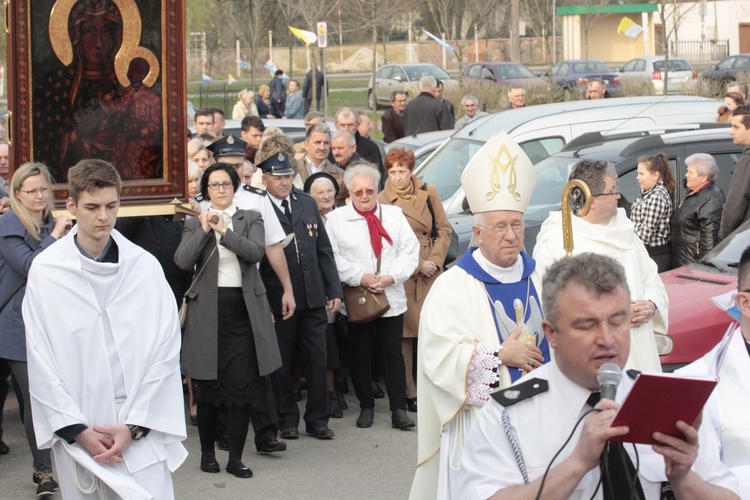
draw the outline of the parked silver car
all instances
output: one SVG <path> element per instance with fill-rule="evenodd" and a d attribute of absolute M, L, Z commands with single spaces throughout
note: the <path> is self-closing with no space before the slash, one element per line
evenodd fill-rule
<path fill-rule="evenodd" d="M 620 75 L 621 83 L 636 78 L 651 82 L 655 95 L 664 95 L 665 61 L 664 56 L 647 56 L 633 59 L 624 64 L 618 71 Z M 675 58 L 670 58 L 668 62 L 668 84 L 667 93 L 683 93 L 692 90 L 697 80 L 697 74 L 685 59 Z"/>
<path fill-rule="evenodd" d="M 419 93 L 419 79 L 424 76 L 433 76 L 443 82 L 445 86 L 458 84 L 448 73 L 441 68 L 433 64 L 423 63 L 406 63 L 402 64 L 388 64 L 379 68 L 376 74 L 375 85 L 377 97 L 377 107 L 390 107 L 390 94 L 395 90 L 403 90 L 409 98 L 415 98 Z M 368 104 L 371 109 L 375 109 L 376 104 L 373 98 L 373 82 L 371 77 L 368 86 Z"/>

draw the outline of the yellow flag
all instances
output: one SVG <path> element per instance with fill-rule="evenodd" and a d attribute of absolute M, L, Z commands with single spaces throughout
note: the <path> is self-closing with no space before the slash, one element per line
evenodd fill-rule
<path fill-rule="evenodd" d="M 227 81 L 228 85 L 231 85 L 237 82 L 237 80 L 230 74 L 228 74 L 228 78 Z"/>
<path fill-rule="evenodd" d="M 623 34 L 627 36 L 632 38 L 636 38 L 644 31 L 643 28 L 627 17 L 623 17 L 619 25 L 617 30 L 618 34 Z"/>
<path fill-rule="evenodd" d="M 288 26 L 289 30 L 299 39 L 306 45 L 309 45 L 317 41 L 317 35 L 312 32 Z"/>

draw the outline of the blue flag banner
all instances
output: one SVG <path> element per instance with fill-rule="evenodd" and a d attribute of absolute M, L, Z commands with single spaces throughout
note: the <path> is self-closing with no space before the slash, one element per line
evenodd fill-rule
<path fill-rule="evenodd" d="M 452 54 L 457 57 L 457 54 L 453 47 L 441 39 L 437 37 L 429 32 L 425 30 L 423 30 L 425 34 L 426 34 L 435 41 L 442 46 Z"/>

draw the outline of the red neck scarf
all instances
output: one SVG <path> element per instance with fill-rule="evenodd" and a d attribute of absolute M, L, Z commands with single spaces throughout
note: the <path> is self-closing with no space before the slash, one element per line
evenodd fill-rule
<path fill-rule="evenodd" d="M 356 206 L 352 205 L 356 212 L 365 218 L 368 226 L 371 244 L 373 251 L 376 257 L 380 256 L 382 249 L 382 245 L 381 236 L 392 245 L 393 241 L 383 226 L 381 220 L 375 213 L 378 207 L 377 203 L 376 205 L 371 211 L 363 212 L 357 209 Z"/>

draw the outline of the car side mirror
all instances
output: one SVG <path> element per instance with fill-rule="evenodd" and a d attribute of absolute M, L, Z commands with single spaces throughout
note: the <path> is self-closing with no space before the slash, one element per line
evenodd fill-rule
<path fill-rule="evenodd" d="M 718 65 L 716 64 L 715 64 L 711 66 L 711 69 L 714 70 L 718 69 Z"/>
<path fill-rule="evenodd" d="M 622 68 L 620 67 L 615 67 L 614 70 L 614 72 L 621 72 L 622 70 Z"/>

